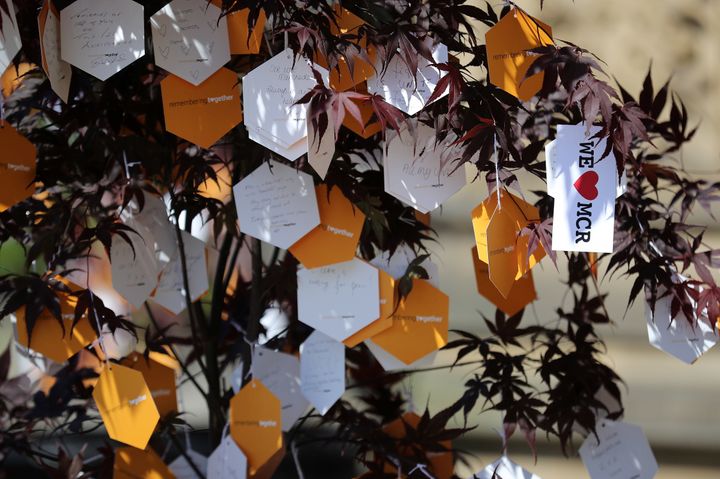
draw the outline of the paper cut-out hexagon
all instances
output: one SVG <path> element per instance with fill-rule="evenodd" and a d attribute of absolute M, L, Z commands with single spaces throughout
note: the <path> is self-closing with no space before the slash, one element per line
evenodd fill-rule
<path fill-rule="evenodd" d="M 161 82 L 162 95 L 166 130 L 204 148 L 209 148 L 228 132 L 242 121 L 242 105 L 240 99 L 240 91 L 237 74 L 223 67 L 200 85 L 195 86 L 176 76 L 170 75 Z"/>
<path fill-rule="evenodd" d="M 345 346 L 341 343 L 323 333 L 322 331 L 316 330 L 300 345 L 300 361 L 301 389 L 304 395 L 319 412 L 324 415 L 343 395 L 346 387 L 345 368 Z"/>
<path fill-rule="evenodd" d="M 75 307 L 77 303 L 77 297 L 64 293 L 59 293 L 62 321 L 62 326 L 58 321 L 48 310 L 44 310 L 37 318 L 28 342 L 27 326 L 24 307 L 19 310 L 16 315 L 17 321 L 18 342 L 24 346 L 32 349 L 55 362 L 62 363 L 93 342 L 97 336 L 87 317 L 83 316 L 78 323 L 73 326 Z"/>
<path fill-rule="evenodd" d="M 466 182 L 464 167 L 456 161 L 463 153 L 453 144 L 457 138 L 452 132 L 440 143 L 436 145 L 435 130 L 419 122 L 416 129 L 415 139 L 406 128 L 389 140 L 385 149 L 384 162 L 385 191 L 412 207 L 423 213 L 427 213 L 435 209 L 465 186 Z"/>
<path fill-rule="evenodd" d="M 140 372 L 143 376 L 147 385 L 151 392 L 153 400 L 161 416 L 165 416 L 170 413 L 178 411 L 175 371 L 171 368 L 164 364 L 159 363 L 150 357 L 146 358 L 142 354 L 135 352 L 123 360 L 121 364 Z"/>
<path fill-rule="evenodd" d="M 379 298 L 380 314 L 379 318 L 357 332 L 343 340 L 346 347 L 353 348 L 362 342 L 367 340 L 392 326 L 393 322 L 392 317 L 395 307 L 395 279 L 383 270 L 378 270 L 379 276 Z"/>
<path fill-rule="evenodd" d="M 367 80 L 368 91 L 372 94 L 379 94 L 385 101 L 411 116 L 425 108 L 437 85 L 444 74 L 441 70 L 431 65 L 429 61 L 423 57 L 418 56 L 418 70 L 414 79 L 400 55 L 395 55 L 384 69 L 379 58 L 375 66 L 376 71 L 381 72 Z M 446 63 L 448 59 L 448 48 L 442 44 L 432 45 L 432 39 L 428 36 L 425 41 L 426 45 L 432 48 L 432 56 L 435 63 Z"/>
<path fill-rule="evenodd" d="M 221 442 L 208 458 L 207 465 L 207 478 L 230 479 L 245 479 L 247 476 L 247 459 L 245 455 L 229 434 L 223 438 Z"/>
<path fill-rule="evenodd" d="M 76 0 L 60 12 L 61 30 L 62 59 L 103 81 L 125 68 L 145 54 L 145 38 L 144 7 L 133 0 Z"/>
<path fill-rule="evenodd" d="M 230 434 L 235 442 L 246 456 L 251 475 L 272 458 L 275 453 L 282 448 L 281 409 L 281 401 L 260 381 L 254 379 L 242 388 L 230 401 Z"/>
<path fill-rule="evenodd" d="M 150 18 L 153 39 L 155 63 L 169 72 L 195 85 L 202 83 L 231 59 L 227 17 L 221 17 L 221 10 L 215 3 L 204 0 L 173 0 Z"/>
<path fill-rule="evenodd" d="M 687 317 L 679 310 L 677 317 L 672 318 L 671 311 L 672 295 L 667 295 L 656 300 L 654 312 L 650 309 L 650 304 L 646 302 L 646 317 L 649 340 L 652 346 L 673 356 L 688 364 L 692 364 L 702 355 L 717 344 L 719 339 L 706 315 L 695 318 L 696 322 L 692 326 L 688 321 Z M 658 294 L 662 294 L 662 288 Z"/>
<path fill-rule="evenodd" d="M 299 360 L 296 356 L 279 351 L 259 347 L 255 349 L 253 356 L 252 367 L 253 378 L 260 380 L 282 403 L 282 428 L 284 432 L 290 430 L 294 424 L 306 411 L 309 403 L 303 395 L 300 386 L 300 365 Z"/>
<path fill-rule="evenodd" d="M 277 162 L 271 161 L 264 163 L 233 187 L 233 191 L 241 232 L 262 240 L 283 249 L 287 249 L 320 223 L 317 202 L 312 178 L 307 174 Z"/>
<path fill-rule="evenodd" d="M 155 240 L 149 229 L 136 221 L 130 219 L 124 222 L 138 233 L 128 234 L 132 245 L 128 244 L 123 238 L 117 237 L 113 240 L 110 251 L 112 270 L 112 284 L 114 289 L 136 308 L 140 308 L 158 284 L 158 265 L 154 254 L 149 245 L 155 245 Z"/>
<path fill-rule="evenodd" d="M 488 265 L 480 260 L 477 253 L 477 247 L 472 247 L 471 252 L 473 262 L 478 293 L 507 315 L 512 316 L 520 311 L 537 298 L 537 296 L 532 275 L 532 271 L 528 271 L 524 276 L 514 282 L 507 297 L 503 296 L 492 282 L 489 275 Z"/>
<path fill-rule="evenodd" d="M 175 479 L 176 477 L 168 467 L 157 454 L 150 448 L 143 450 L 132 447 L 121 447 L 116 450 L 113 466 L 113 479 L 136 479 L 140 478 L 147 479 Z"/>
<path fill-rule="evenodd" d="M 93 392 L 93 396 L 109 436 L 113 439 L 140 449 L 145 449 L 160 417 L 156 406 L 152 398 L 152 394 L 140 372 L 121 365 L 113 365 L 105 368 L 99 378 Z"/>
<path fill-rule="evenodd" d="M 292 49 L 286 49 L 250 72 L 243 79 L 243 89 L 245 125 L 250 134 L 250 138 L 292 161 L 308 151 L 307 140 L 307 104 L 294 104 L 317 84 L 309 61 L 302 57 L 295 58 Z M 323 75 L 328 75 L 324 69 L 316 67 L 321 70 Z M 274 143 L 279 148 L 273 148 Z"/>
<path fill-rule="evenodd" d="M 341 342 L 379 318 L 380 313 L 379 300 L 379 272 L 374 266 L 356 258 L 350 261 L 311 269 L 300 269 L 297 274 L 298 300 L 298 320 Z"/>
<path fill-rule="evenodd" d="M 2 180 L 2 187 L 0 191 L 0 212 L 5 210 L 28 197 L 34 193 L 34 180 L 36 168 L 36 150 L 33 144 L 6 122 L 0 128 L 0 149 L 3 153 L 0 157 L 0 176 Z"/>
<path fill-rule="evenodd" d="M 393 316 L 393 326 L 385 330 L 372 338 L 373 342 L 406 364 L 410 364 L 434 351 L 438 350 L 447 343 L 448 333 L 449 299 L 447 295 L 424 280 L 415 279 L 410 293 L 399 305 Z"/>
<path fill-rule="evenodd" d="M 307 268 L 313 268 L 352 260 L 355 256 L 359 239 L 365 220 L 365 216 L 359 208 L 351 203 L 338 187 L 333 187 L 328 196 L 326 184 L 316 186 L 316 194 L 320 218 L 320 224 L 301 239 L 290 247 L 290 252 Z"/>
<path fill-rule="evenodd" d="M 12 0 L 1 0 L 5 5 L 0 10 L 0 17 L 2 28 L 2 37 L 0 40 L 0 75 L 4 72 L 12 62 L 14 58 L 19 52 L 22 46 L 20 34 L 15 12 Z"/>
<path fill-rule="evenodd" d="M 526 74 L 536 57 L 525 53 L 528 50 L 553 43 L 551 27 L 535 19 L 519 9 L 514 8 L 495 25 L 486 32 L 486 44 L 490 82 L 522 100 L 529 100 L 541 89 L 543 81 L 543 72 L 525 79 Z"/>

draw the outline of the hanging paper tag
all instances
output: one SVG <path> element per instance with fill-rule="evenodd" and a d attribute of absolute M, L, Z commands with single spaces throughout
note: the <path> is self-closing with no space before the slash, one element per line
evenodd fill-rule
<path fill-rule="evenodd" d="M 207 477 L 215 479 L 245 479 L 247 476 L 247 459 L 245 455 L 229 434 L 223 438 L 220 444 L 208 458 Z"/>
<path fill-rule="evenodd" d="M 658 465 L 646 437 L 640 427 L 626 423 L 602 419 L 596 427 L 597 437 L 591 433 L 585 440 L 579 450 L 579 454 L 589 474 L 592 479 L 653 479 L 658 471 Z"/>
<path fill-rule="evenodd" d="M 599 127 L 592 127 L 587 134 L 585 124 L 576 125 L 559 125 L 557 136 L 546 153 L 548 169 L 548 193 L 555 198 L 554 204 L 552 246 L 553 250 L 609 253 L 613 251 L 615 201 L 620 191 L 615 156 L 611 153 L 603 159 L 607 138 L 599 140 L 592 138 L 599 131 Z"/>
<path fill-rule="evenodd" d="M 505 298 L 490 279 L 488 265 L 478 258 L 477 248 L 475 245 L 471 250 L 471 254 L 473 262 L 478 293 L 484 297 L 507 315 L 512 316 L 520 311 L 537 298 L 532 271 L 528 271 L 524 276 L 514 282 L 508 294 Z"/>
<path fill-rule="evenodd" d="M 304 395 L 321 414 L 325 414 L 345 392 L 345 348 L 343 344 L 319 331 L 314 331 L 300 347 L 300 361 L 301 389 Z"/>
<path fill-rule="evenodd" d="M 247 458 L 250 474 L 252 474 L 266 463 L 282 446 L 281 411 L 281 404 L 279 399 L 257 379 L 253 379 L 240 390 L 230 401 L 230 434 Z"/>
<path fill-rule="evenodd" d="M 312 178 L 308 175 L 275 161 L 271 161 L 263 164 L 234 186 L 233 190 L 241 232 L 262 240 L 280 248 L 287 249 L 320 223 L 318 208 Z"/>
<path fill-rule="evenodd" d="M 342 341 L 377 319 L 380 315 L 379 300 L 379 282 L 378 269 L 357 258 L 349 261 L 312 269 L 300 269 L 297 274 L 298 292 L 298 319 L 338 341 Z"/>
<path fill-rule="evenodd" d="M 160 416 L 152 398 L 152 394 L 140 372 L 120 365 L 113 365 L 104 369 L 93 391 L 93 396 L 109 436 L 113 439 L 140 449 L 145 448 L 155 428 Z"/>
<path fill-rule="evenodd" d="M 104 81 L 128 66 L 136 60 L 145 55 L 145 33 L 144 10 L 143 5 L 131 0 L 77 0 L 60 11 L 62 59 L 99 79 Z"/>
<path fill-rule="evenodd" d="M 38 20 L 40 47 L 43 69 L 48 77 L 53 90 L 66 104 L 68 101 L 72 72 L 71 65 L 61 59 L 60 39 L 60 15 L 52 0 L 45 0 L 41 9 Z M 5 24 L 3 21 L 3 33 L 5 33 Z"/>
<path fill-rule="evenodd" d="M 290 247 L 289 251 L 307 268 L 313 268 L 352 260 L 355 256 L 359 239 L 365 220 L 365 216 L 359 208 L 349 201 L 338 187 L 333 187 L 328 195 L 327 185 L 321 184 L 315 188 L 319 214 L 320 224 Z"/>
<path fill-rule="evenodd" d="M 150 21 L 152 32 L 155 62 L 159 66 L 188 82 L 198 86 L 231 60 L 227 18 L 221 15 L 221 9 L 215 3 L 204 0 L 173 0 L 151 17 Z"/>

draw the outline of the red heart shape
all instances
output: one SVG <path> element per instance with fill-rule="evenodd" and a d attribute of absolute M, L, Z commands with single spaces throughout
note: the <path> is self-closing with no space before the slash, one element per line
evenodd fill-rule
<path fill-rule="evenodd" d="M 574 184 L 575 189 L 585 198 L 588 200 L 592 200 L 596 199 L 599 193 L 596 185 L 599 179 L 598 174 L 594 171 L 588 171 L 579 177 Z"/>

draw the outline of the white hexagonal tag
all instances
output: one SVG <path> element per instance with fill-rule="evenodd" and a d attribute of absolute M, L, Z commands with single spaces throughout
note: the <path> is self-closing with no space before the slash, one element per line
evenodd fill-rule
<path fill-rule="evenodd" d="M 494 479 L 498 478 L 507 479 L 541 479 L 540 477 L 528 471 L 512 461 L 506 456 L 502 456 L 502 457 L 475 474 L 472 479 Z"/>
<path fill-rule="evenodd" d="M 150 248 L 155 242 L 150 231 L 138 222 L 129 219 L 124 222 L 138 233 L 128 233 L 132 246 L 119 236 L 113 238 L 110 254 L 112 269 L 112 280 L 113 288 L 131 304 L 137 308 L 141 307 L 144 302 L 155 288 L 158 281 L 158 267 L 154 253 Z"/>
<path fill-rule="evenodd" d="M 255 349 L 253 356 L 251 371 L 254 379 L 260 380 L 282 403 L 282 431 L 288 431 L 305 412 L 309 405 L 300 388 L 300 366 L 299 359 L 293 355 L 260 347 Z"/>
<path fill-rule="evenodd" d="M 226 435 L 221 442 L 208 459 L 207 474 L 207 478 L 226 479 L 245 479 L 247 476 L 247 458 L 240 448 L 239 448 L 230 435 Z"/>
<path fill-rule="evenodd" d="M 77 0 L 60 12 L 61 30 L 61 47 L 62 59 L 101 80 L 105 80 L 120 71 L 145 54 L 144 7 L 133 0 Z"/>
<path fill-rule="evenodd" d="M 435 209 L 465 186 L 466 182 L 464 166 L 457 161 L 462 155 L 461 149 L 453 144 L 458 138 L 452 131 L 441 143 L 436 144 L 435 130 L 423 124 L 417 123 L 415 139 L 405 127 L 399 134 L 390 134 L 385 152 L 384 165 L 385 191 L 412 207 L 423 213 L 427 213 Z"/>
<path fill-rule="evenodd" d="M 174 313 L 179 314 L 186 309 L 187 305 L 182 266 L 179 248 L 176 245 L 173 257 L 163 270 L 152 300 Z M 195 301 L 208 291 L 209 285 L 205 252 L 205 244 L 185 231 L 181 231 L 185 256 L 185 262 L 187 270 L 189 293 L 191 302 Z"/>
<path fill-rule="evenodd" d="M 72 73 L 71 65 L 61 59 L 61 53 L 60 44 L 61 40 L 60 35 L 61 30 L 59 13 L 51 0 L 46 0 L 43 5 L 38 17 L 39 37 L 41 49 L 41 54 L 42 66 L 50 82 L 52 89 L 67 104 Z"/>
<path fill-rule="evenodd" d="M 696 319 L 695 327 L 691 326 L 686 316 L 681 311 L 674 319 L 671 314 L 672 295 L 668 295 L 656 301 L 654 313 L 646 302 L 646 316 L 649 341 L 654 347 L 671 355 L 689 364 L 693 363 L 703 354 L 715 345 L 719 338 L 705 314 Z M 663 293 L 660 289 L 659 296 Z"/>
<path fill-rule="evenodd" d="M 414 78 L 410 71 L 399 55 L 395 55 L 384 71 L 381 62 L 375 65 L 376 69 L 382 75 L 375 75 L 367 81 L 368 93 L 377 94 L 383 97 L 385 101 L 411 116 L 422 110 L 433 93 L 439 81 L 445 75 L 439 69 L 431 65 L 429 61 L 419 55 L 418 60 L 418 71 Z M 432 50 L 432 56 L 435 63 L 446 63 L 448 59 L 448 48 L 442 44 L 436 44 Z M 432 46 L 432 39 L 428 36 L 425 40 L 426 45 Z"/>
<path fill-rule="evenodd" d="M 653 479 L 658 472 L 658 465 L 649 443 L 643 431 L 640 427 L 628 423 L 611 421 L 603 418 L 596 426 L 597 437 L 593 434 L 588 435 L 579 450 L 579 454 L 589 474 L 592 479 L 624 478 L 643 479 Z"/>
<path fill-rule="evenodd" d="M 173 0 L 151 17 L 151 23 L 155 63 L 169 72 L 195 85 L 200 84 L 231 60 L 228 28 L 226 16 L 221 18 L 221 9 L 206 0 Z"/>
<path fill-rule="evenodd" d="M 342 341 L 368 325 L 379 317 L 379 275 L 376 267 L 356 258 L 352 260 L 312 269 L 300 268 L 297 275 L 298 293 L 298 316 L 300 321 L 324 333 L 338 341 Z"/>
<path fill-rule="evenodd" d="M 317 84 L 309 61 L 302 57 L 294 57 L 292 49 L 286 49 L 249 73 L 243 78 L 244 122 L 250 134 L 250 138 L 292 161 L 308 151 L 307 138 L 307 104 L 294 105 L 301 98 Z M 328 72 L 318 66 L 314 67 L 327 79 Z"/>
<path fill-rule="evenodd" d="M 307 174 L 299 171 L 275 161 L 270 161 L 263 164 L 233 187 L 234 195 L 241 232 L 262 240 L 285 250 L 320 223 L 318 207 L 312 178 Z"/>
<path fill-rule="evenodd" d="M 300 362 L 301 388 L 304 395 L 321 414 L 325 414 L 345 392 L 345 346 L 339 342 L 319 331 L 314 331 L 300 347 Z"/>
<path fill-rule="evenodd" d="M 0 18 L 2 21 L 2 31 L 0 34 L 0 74 L 6 70 L 14 58 L 19 52 L 22 46 L 21 39 L 17 22 L 14 6 L 11 0 L 0 0 L 5 2 L 5 6 L 0 9 Z M 6 11 L 10 13 L 9 17 Z"/>

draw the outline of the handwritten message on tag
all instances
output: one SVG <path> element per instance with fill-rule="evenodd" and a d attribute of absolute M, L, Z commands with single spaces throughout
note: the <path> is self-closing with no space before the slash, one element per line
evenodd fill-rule
<path fill-rule="evenodd" d="M 300 362 L 301 388 L 304 395 L 321 414 L 325 414 L 345 392 L 345 346 L 339 342 L 319 331 L 314 331 L 300 347 Z"/>
<path fill-rule="evenodd" d="M 620 192 L 615 156 L 611 153 L 603 159 L 607 138 L 599 140 L 592 138 L 600 129 L 593 126 L 587 134 L 585 124 L 576 125 L 559 125 L 557 136 L 546 150 L 548 182 L 548 193 L 555 198 L 554 206 L 552 246 L 554 250 L 605 253 L 611 253 L 613 249 L 615 201 Z"/>
<path fill-rule="evenodd" d="M 64 60 L 101 80 L 105 80 L 117 73 L 145 54 L 144 7 L 133 0 L 78 0 L 60 11 L 62 56 Z"/>
<path fill-rule="evenodd" d="M 407 128 L 396 134 L 390 133 L 384 158 L 385 191 L 412 207 L 423 213 L 433 211 L 449 198 L 462 189 L 466 182 L 464 167 L 457 168 L 459 164 L 456 160 L 461 157 L 462 153 L 459 147 L 452 145 L 458 137 L 452 132 L 441 142 L 436 144 L 435 130 L 422 123 L 416 123 L 416 138 L 413 137 Z"/>
<path fill-rule="evenodd" d="M 205 244 L 185 231 L 181 231 L 184 249 L 189 291 L 185 290 L 182 266 L 179 249 L 171 262 L 167 264 L 161 273 L 159 282 L 153 296 L 153 301 L 176 314 L 180 313 L 188 307 L 186 298 L 189 292 L 190 301 L 193 302 L 197 300 L 208 291 L 209 285 L 207 270 L 207 264 L 205 252 Z"/>
<path fill-rule="evenodd" d="M 653 311 L 649 303 L 646 303 L 646 317 L 649 340 L 654 347 L 671 355 L 688 364 L 692 364 L 703 354 L 716 345 L 719 339 L 715 332 L 714 327 L 708 319 L 706 314 L 699 317 L 694 317 L 692 326 L 684 313 L 680 310 L 677 316 L 673 317 L 671 304 L 673 299 L 672 294 L 661 297 L 664 293 L 664 289 L 659 288 L 658 297 Z M 695 307 L 694 301 L 690 301 L 694 311 Z"/>
<path fill-rule="evenodd" d="M 378 58 L 375 67 L 376 72 L 383 72 L 383 75 L 375 75 L 368 79 L 367 84 L 369 93 L 381 95 L 385 101 L 411 116 L 415 115 L 425 107 L 440 80 L 444 75 L 442 71 L 435 67 L 424 57 L 418 57 L 418 67 L 417 74 L 413 76 L 399 55 L 395 55 L 385 69 Z M 446 63 L 448 59 L 448 48 L 442 44 L 432 45 L 432 39 L 428 36 L 424 41 L 427 47 L 432 49 L 432 56 L 435 63 Z"/>
<path fill-rule="evenodd" d="M 14 58 L 19 52 L 22 46 L 21 39 L 17 22 L 15 11 L 12 0 L 0 0 L 5 3 L 4 8 L 0 8 L 0 16 L 2 20 L 2 31 L 0 34 L 0 73 L 5 71 L 12 62 Z"/>
<path fill-rule="evenodd" d="M 276 452 L 282 448 L 281 409 L 281 402 L 260 380 L 254 379 L 240 390 L 230 401 L 230 435 L 247 457 L 250 475 L 254 473 L 273 457 Z"/>
<path fill-rule="evenodd" d="M 104 369 L 93 391 L 93 396 L 109 436 L 113 439 L 140 449 L 145 448 L 160 417 L 147 384 L 140 372 L 120 365 L 113 365 Z"/>
<path fill-rule="evenodd" d="M 61 59 L 61 52 L 60 15 L 52 0 L 46 0 L 43 4 L 38 19 L 42 63 L 43 69 L 48 77 L 53 90 L 66 104 L 68 100 L 72 71 L 71 65 Z"/>
<path fill-rule="evenodd" d="M 510 460 L 507 456 L 503 456 L 480 471 L 474 474 L 472 479 L 495 479 L 499 478 L 506 479 L 541 479 L 540 477 L 526 470 L 517 464 Z"/>
<path fill-rule="evenodd" d="M 282 413 L 282 431 L 288 431 L 293 425 L 305 412 L 309 405 L 300 388 L 300 364 L 298 358 L 290 354 L 259 347 L 255 349 L 253 356 L 252 369 L 253 378 L 258 379 L 281 401 Z"/>
<path fill-rule="evenodd" d="M 226 17 L 221 17 L 221 9 L 213 3 L 206 0 L 173 0 L 152 16 L 150 20 L 152 31 L 154 54 L 156 64 L 173 74 L 194 85 L 202 83 L 231 59 L 228 28 Z"/>
<path fill-rule="evenodd" d="M 359 259 L 349 261 L 312 269 L 300 269 L 297 274 L 298 292 L 298 319 L 338 341 L 342 341 L 379 318 L 379 282 L 378 269 Z"/>
<path fill-rule="evenodd" d="M 653 479 L 658 471 L 658 465 L 645 435 L 640 427 L 631 424 L 603 419 L 596 425 L 597 437 L 591 433 L 585 440 L 579 450 L 579 454 L 589 474 L 592 479 Z"/>
<path fill-rule="evenodd" d="M 245 113 L 245 125 L 254 140 L 274 150 L 292 161 L 308 151 L 307 138 L 307 104 L 294 104 L 317 84 L 308 60 L 304 58 L 295 58 L 291 49 L 286 49 L 247 74 L 243 80 L 243 93 Z M 323 75 L 327 76 L 327 71 L 323 71 Z"/>
<path fill-rule="evenodd" d="M 319 224 L 319 215 L 312 177 L 275 161 L 270 161 L 263 164 L 237 184 L 233 189 L 241 231 L 245 233 L 281 248 L 286 249 Z"/>
<path fill-rule="evenodd" d="M 207 477 L 221 479 L 245 479 L 247 476 L 247 459 L 245 455 L 229 435 L 224 437 L 221 442 L 208 458 Z"/>
<path fill-rule="evenodd" d="M 124 223 L 137 232 L 128 235 L 132 245 L 127 243 L 122 237 L 114 237 L 111 248 L 112 280 L 113 288 L 131 304 L 139 309 L 148 298 L 158 283 L 158 268 L 154 252 L 147 246 L 154 244 L 150 231 L 139 223 L 129 218 Z"/>

